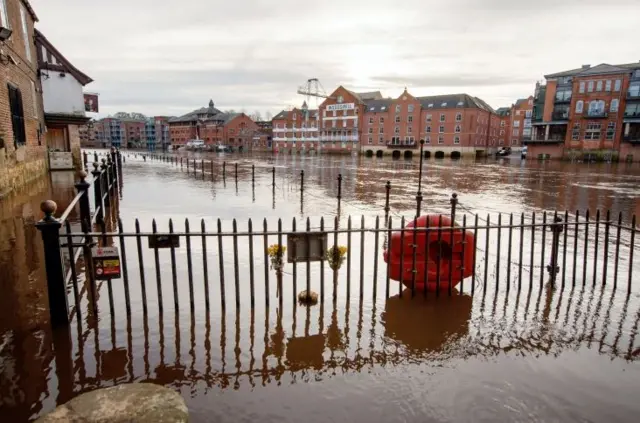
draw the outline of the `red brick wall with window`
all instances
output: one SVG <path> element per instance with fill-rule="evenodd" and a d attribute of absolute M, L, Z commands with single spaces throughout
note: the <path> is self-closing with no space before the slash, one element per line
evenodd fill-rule
<path fill-rule="evenodd" d="M 20 0 L 6 0 L 8 21 L 12 34 L 2 47 L 4 58 L 0 66 L 0 135 L 2 139 L 0 147 L 0 196 L 17 186 L 30 181 L 43 174 L 46 170 L 46 163 L 45 154 L 46 148 L 45 135 L 39 131 L 44 131 L 44 118 L 42 108 L 42 92 L 40 83 L 37 73 L 37 58 L 34 37 L 34 19 Z M 24 118 L 25 145 L 14 148 L 14 134 L 10 107 L 8 83 L 20 90 L 22 102 L 22 114 Z M 28 36 L 27 41 L 29 46 L 31 61 L 27 56 L 21 16 L 21 10 L 24 6 Z M 15 64 L 6 56 L 11 56 Z"/>

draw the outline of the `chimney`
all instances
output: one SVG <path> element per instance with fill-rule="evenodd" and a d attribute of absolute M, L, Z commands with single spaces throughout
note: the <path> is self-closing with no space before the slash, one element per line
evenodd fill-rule
<path fill-rule="evenodd" d="M 581 66 L 583 67 L 582 68 L 583 70 L 588 69 L 591 67 L 590 64 L 585 64 Z"/>

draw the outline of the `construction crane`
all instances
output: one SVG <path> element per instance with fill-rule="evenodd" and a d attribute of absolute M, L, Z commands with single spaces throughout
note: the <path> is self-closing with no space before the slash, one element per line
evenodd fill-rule
<path fill-rule="evenodd" d="M 328 99 L 333 97 L 327 95 L 320 81 L 316 78 L 311 78 L 306 81 L 306 83 L 298 88 L 297 93 L 303 95 L 307 97 L 307 103 L 310 103 L 312 97 L 316 98 L 316 104 L 318 98 L 324 98 Z"/>

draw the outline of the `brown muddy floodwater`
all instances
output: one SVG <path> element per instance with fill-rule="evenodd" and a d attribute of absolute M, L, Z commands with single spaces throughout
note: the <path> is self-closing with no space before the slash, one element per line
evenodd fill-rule
<path fill-rule="evenodd" d="M 354 256 L 340 269 L 335 288 L 328 280 L 321 286 L 318 262 L 308 272 L 312 290 L 326 289 L 326 301 L 310 309 L 296 304 L 294 295 L 305 287 L 307 266 L 286 264 L 282 292 L 277 298 L 274 272 L 266 268 L 269 279 L 266 285 L 262 238 L 238 241 L 238 290 L 236 294 L 232 237 L 223 238 L 223 258 L 216 237 L 191 239 L 192 262 L 188 262 L 185 237 L 175 252 L 175 273 L 168 250 L 160 250 L 156 270 L 154 253 L 143 238 L 139 252 L 135 237 L 124 238 L 128 271 L 128 292 L 122 279 L 98 283 L 98 315 L 92 312 L 81 260 L 78 311 L 69 285 L 69 301 L 74 318 L 69 331 L 49 330 L 41 237 L 33 225 L 40 217 L 39 202 L 50 197 L 58 203 L 58 216 L 74 197 L 73 174 L 57 173 L 0 204 L 0 422 L 30 421 L 83 392 L 124 382 L 151 382 L 170 386 L 183 394 L 194 422 L 301 422 L 351 421 L 356 422 L 637 421 L 640 414 L 640 341 L 638 334 L 640 319 L 640 251 L 623 236 L 620 265 L 626 274 L 615 290 L 611 283 L 592 285 L 590 271 L 578 269 L 576 287 L 569 283 L 554 290 L 537 282 L 544 269 L 527 267 L 521 282 L 492 265 L 486 281 L 480 272 L 472 288 L 470 279 L 448 296 L 413 297 L 392 280 L 387 298 L 381 253 L 378 249 L 378 273 L 374 273 L 374 238 L 340 235 L 339 245 L 350 244 Z M 136 217 L 143 232 L 150 231 L 155 217 L 159 231 L 167 231 L 170 217 L 177 232 L 183 232 L 188 218 L 191 231 L 199 231 L 203 221 L 208 231 L 231 231 L 234 218 L 240 231 L 246 231 L 249 217 L 255 230 L 262 230 L 264 218 L 272 231 L 280 217 L 287 232 L 295 218 L 300 231 L 309 217 L 313 230 L 320 226 L 320 216 L 331 226 L 336 216 L 343 229 L 352 215 L 354 227 L 372 227 L 376 216 L 384 216 L 385 182 L 391 180 L 390 204 L 393 220 L 414 215 L 419 161 L 350 157 L 188 155 L 197 160 L 198 172 L 164 162 L 129 155 L 125 161 L 121 198 L 112 209 L 110 219 L 122 218 L 125 232 L 133 232 Z M 454 161 L 425 160 L 423 213 L 448 213 L 450 194 L 459 193 L 460 213 L 476 213 L 495 222 L 499 213 L 519 213 L 608 209 L 627 224 L 640 209 L 640 166 L 628 164 L 579 164 L 514 160 Z M 251 308 L 248 246 L 254 247 L 255 307 Z M 337 174 L 343 175 L 341 208 L 337 210 Z M 633 270 L 630 295 L 626 295 L 628 268 Z M 201 172 L 200 159 L 215 161 Z M 304 170 L 304 195 L 300 191 L 300 170 Z M 276 186 L 273 190 L 271 168 L 276 167 Z M 131 312 L 126 314 L 126 292 L 129 296 Z M 251 165 L 255 165 L 255 185 L 251 181 Z M 222 289 L 226 292 L 226 308 L 222 307 Z M 70 214 L 75 229 L 78 212 Z M 224 179 L 221 161 L 227 161 Z M 628 257 L 635 249 L 635 263 Z"/>

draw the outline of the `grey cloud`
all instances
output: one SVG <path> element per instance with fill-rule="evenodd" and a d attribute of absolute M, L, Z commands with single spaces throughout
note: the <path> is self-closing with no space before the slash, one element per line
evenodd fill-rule
<path fill-rule="evenodd" d="M 451 75 L 428 75 L 416 77 L 396 75 L 385 75 L 375 76 L 373 80 L 379 83 L 393 85 L 405 85 L 423 87 L 441 86 L 454 87 L 494 86 L 532 83 L 531 77 L 519 77 L 500 75 L 491 75 L 485 76 L 474 74 L 453 74 Z"/>

